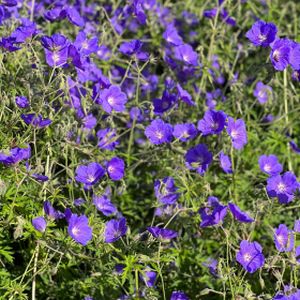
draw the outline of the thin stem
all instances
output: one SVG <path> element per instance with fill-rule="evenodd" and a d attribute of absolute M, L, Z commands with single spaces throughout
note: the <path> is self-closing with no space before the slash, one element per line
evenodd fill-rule
<path fill-rule="evenodd" d="M 283 85 L 284 83 L 284 100 L 285 118 L 285 125 L 288 130 L 289 122 L 289 118 L 288 114 L 289 114 L 288 108 L 287 89 L 287 69 L 285 69 L 283 73 L 284 78 L 283 81 L 284 79 Z M 290 171 L 294 170 L 292 169 L 291 152 L 289 142 L 287 142 L 287 146 L 288 162 L 288 166 Z"/>

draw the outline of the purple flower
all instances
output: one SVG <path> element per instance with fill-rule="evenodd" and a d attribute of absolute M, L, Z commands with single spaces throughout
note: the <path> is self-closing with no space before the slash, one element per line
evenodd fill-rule
<path fill-rule="evenodd" d="M 156 114 L 160 115 L 167 111 L 172 107 L 173 107 L 177 99 L 176 100 L 176 95 L 170 93 L 166 90 L 165 90 L 161 99 L 156 98 L 153 100 L 154 112 Z"/>
<path fill-rule="evenodd" d="M 49 180 L 49 177 L 44 175 L 38 174 L 32 174 L 31 176 L 38 181 L 45 182 Z"/>
<path fill-rule="evenodd" d="M 218 265 L 218 261 L 217 260 L 212 258 L 208 258 L 207 261 L 202 264 L 204 266 L 209 268 L 209 271 L 213 276 L 218 277 L 217 270 Z"/>
<path fill-rule="evenodd" d="M 36 28 L 36 23 L 32 22 L 29 20 L 24 18 L 23 20 L 22 18 L 22 25 L 17 28 L 13 33 L 12 31 L 11 37 L 14 38 L 16 43 L 22 43 L 26 42 L 26 40 L 30 39 L 35 35 L 39 32 L 38 31 Z"/>
<path fill-rule="evenodd" d="M 151 122 L 151 124 L 146 127 L 145 132 L 146 137 L 149 139 L 152 144 L 157 145 L 165 143 L 170 143 L 172 139 L 173 135 L 173 133 L 172 135 L 173 129 L 171 125 L 167 123 L 160 119 L 156 119 Z"/>
<path fill-rule="evenodd" d="M 120 218 L 122 219 L 113 219 L 107 222 L 106 224 L 104 236 L 105 236 L 105 242 L 108 243 L 112 243 L 116 241 L 121 237 L 125 235 L 127 231 L 126 219 L 124 218 Z"/>
<path fill-rule="evenodd" d="M 159 239 L 168 241 L 177 237 L 178 235 L 179 234 L 175 231 L 170 229 L 155 227 L 157 226 L 153 226 L 151 227 L 147 227 L 147 229 L 151 234 L 154 237 Z"/>
<path fill-rule="evenodd" d="M 88 130 L 88 131 L 92 129 L 96 126 L 97 122 L 97 119 L 92 115 L 94 114 L 88 114 L 88 115 L 84 117 L 82 121 L 84 125 L 84 129 Z"/>
<path fill-rule="evenodd" d="M 121 91 L 120 87 L 115 85 L 111 85 L 109 88 L 105 89 L 100 92 L 100 96 L 98 100 L 96 102 L 101 105 L 104 111 L 108 113 L 111 113 L 113 109 L 117 112 L 122 112 L 126 110 L 125 104 L 126 104 L 128 99 L 127 98 L 126 94 Z"/>
<path fill-rule="evenodd" d="M 295 220 L 294 227 L 294 231 L 300 233 L 300 220 Z"/>
<path fill-rule="evenodd" d="M 38 231 L 43 232 L 46 230 L 47 224 L 45 218 L 41 216 L 42 217 L 37 217 L 32 220 L 32 224 L 34 228 Z"/>
<path fill-rule="evenodd" d="M 257 83 L 255 89 L 253 93 L 255 97 L 256 97 L 260 104 L 263 104 L 267 102 L 269 98 L 269 97 L 272 93 L 272 89 L 270 86 L 266 85 L 265 85 L 260 81 L 258 82 Z"/>
<path fill-rule="evenodd" d="M 98 46 L 98 49 L 96 53 L 100 59 L 105 60 L 103 61 L 108 61 L 111 57 L 111 50 L 105 45 L 100 45 L 102 46 Z"/>
<path fill-rule="evenodd" d="M 145 61 L 149 59 L 149 54 L 145 52 L 144 53 L 141 49 L 143 45 L 143 44 L 141 41 L 137 40 L 130 40 L 132 41 L 122 43 L 120 46 L 119 51 L 123 54 L 128 56 L 132 56 L 135 55 L 135 57 L 139 60 Z"/>
<path fill-rule="evenodd" d="M 227 133 L 230 135 L 234 149 L 242 149 L 247 142 L 247 134 L 245 124 L 243 120 L 241 119 L 237 119 L 235 122 L 233 118 L 229 117 L 228 118 Z"/>
<path fill-rule="evenodd" d="M 178 46 L 183 44 L 183 40 L 182 39 L 179 35 L 176 28 L 173 24 L 169 24 L 166 29 L 164 33 L 163 32 L 163 37 L 167 42 L 173 46 Z"/>
<path fill-rule="evenodd" d="M 144 271 L 144 275 L 142 277 L 147 287 L 153 287 L 157 276 L 157 273 L 148 269 L 147 269 L 145 270 Z"/>
<path fill-rule="evenodd" d="M 272 23 L 267 23 L 263 21 L 259 20 L 253 24 L 251 29 L 246 33 L 246 37 L 254 44 L 252 45 L 258 46 L 267 47 L 275 40 L 277 32 L 277 26 Z"/>
<path fill-rule="evenodd" d="M 183 124 L 176 124 L 175 127 L 174 125 L 173 136 L 183 142 L 185 142 L 196 137 L 198 132 L 194 124 L 190 123 L 185 123 Z"/>
<path fill-rule="evenodd" d="M 202 220 L 200 226 L 202 228 L 217 225 L 221 222 L 222 222 L 225 217 L 227 213 L 227 206 L 221 205 L 217 197 L 210 196 L 209 198 L 208 196 L 208 205 L 207 207 L 203 207 L 199 209 L 199 213 L 201 217 Z"/>
<path fill-rule="evenodd" d="M 75 7 L 69 6 L 66 9 L 66 15 L 69 21 L 73 24 L 77 26 L 82 27 L 85 25 L 85 21 L 84 20 L 80 15 L 78 11 Z"/>
<path fill-rule="evenodd" d="M 26 160 L 30 158 L 31 154 L 31 149 L 29 145 L 27 145 L 27 148 L 22 148 L 16 147 L 11 149 L 8 154 L 1 152 L 0 153 L 0 162 L 4 164 L 4 165 L 8 165 L 15 164 L 23 160 Z"/>
<path fill-rule="evenodd" d="M 88 218 L 84 215 L 79 216 L 76 214 L 72 214 L 68 220 L 68 232 L 71 237 L 78 243 L 79 243 L 84 246 L 92 239 L 92 229 L 88 224 Z"/>
<path fill-rule="evenodd" d="M 271 61 L 274 67 L 277 71 L 282 71 L 288 66 L 291 49 L 291 41 L 287 39 L 277 39 L 272 45 L 272 50 L 270 56 Z"/>
<path fill-rule="evenodd" d="M 286 225 L 282 224 L 281 223 L 277 229 L 275 229 L 274 236 L 274 241 L 276 248 L 279 252 L 289 252 L 293 249 L 294 245 L 294 235 L 293 231 L 288 229 Z"/>
<path fill-rule="evenodd" d="M 272 197 L 277 197 L 279 201 L 279 203 L 283 204 L 287 204 L 293 200 L 295 191 L 298 189 L 299 185 L 296 177 L 293 173 L 289 172 L 284 172 L 283 176 L 279 175 L 274 175 L 276 176 L 270 177 L 267 181 L 267 186 L 266 188 L 269 196 Z"/>
<path fill-rule="evenodd" d="M 84 183 L 85 188 L 88 188 L 97 183 L 98 183 L 105 173 L 105 171 L 101 165 L 95 162 L 93 162 L 89 164 L 85 166 L 86 165 L 81 165 L 76 168 L 76 174 L 75 178 L 77 182 Z"/>
<path fill-rule="evenodd" d="M 259 158 L 259 166 L 261 171 L 271 176 L 277 175 L 281 173 L 283 169 L 281 164 L 278 161 L 278 160 L 277 156 L 273 155 L 268 155 L 270 156 L 265 155 L 261 155 Z"/>
<path fill-rule="evenodd" d="M 232 173 L 232 165 L 230 157 L 224 154 L 223 151 L 221 151 L 219 156 L 220 160 L 221 167 L 225 173 L 230 174 Z"/>
<path fill-rule="evenodd" d="M 22 108 L 26 108 L 29 107 L 30 104 L 27 98 L 28 97 L 22 96 L 17 96 L 15 100 L 16 103 L 18 107 Z"/>
<path fill-rule="evenodd" d="M 52 67 L 60 67 L 66 64 L 67 63 L 68 55 L 68 48 L 70 44 L 70 43 L 67 39 L 67 38 L 62 35 L 58 34 L 55 34 L 50 37 L 48 36 L 43 36 L 41 40 L 42 45 L 45 49 L 45 56 L 47 64 Z"/>
<path fill-rule="evenodd" d="M 104 195 L 100 196 L 94 196 L 93 198 L 93 202 L 97 209 L 98 210 L 102 212 L 105 216 L 109 216 L 117 212 L 117 210 L 113 203 L 111 203 L 109 196 L 106 192 Z"/>
<path fill-rule="evenodd" d="M 232 203 L 228 203 L 228 206 L 232 214 L 237 221 L 245 223 L 250 223 L 254 221 L 254 219 L 250 217 L 247 213 L 242 211 L 238 206 Z"/>
<path fill-rule="evenodd" d="M 195 106 L 196 105 L 194 101 L 192 100 L 192 96 L 185 90 L 183 89 L 179 83 L 178 83 L 176 87 L 177 87 L 178 94 L 178 98 L 187 104 L 191 106 Z"/>
<path fill-rule="evenodd" d="M 49 119 L 42 119 L 44 118 L 40 115 L 37 115 L 33 113 L 34 114 L 21 114 L 21 117 L 23 120 L 27 125 L 31 125 L 38 128 L 43 128 L 48 126 L 53 122 Z"/>
<path fill-rule="evenodd" d="M 226 114 L 222 111 L 209 110 L 205 112 L 203 119 L 201 119 L 198 123 L 198 129 L 203 135 L 220 134 L 224 128 L 226 121 Z"/>
<path fill-rule="evenodd" d="M 292 150 L 297 153 L 299 154 L 300 152 L 300 148 L 294 141 L 290 141 L 289 144 Z"/>
<path fill-rule="evenodd" d="M 163 204 L 173 204 L 177 201 L 181 194 L 177 192 L 178 188 L 175 186 L 174 179 L 171 177 L 166 177 L 162 180 L 155 180 L 154 185 L 155 197 L 156 195 L 157 200 L 161 202 Z"/>
<path fill-rule="evenodd" d="M 203 175 L 212 161 L 212 153 L 208 151 L 207 146 L 204 144 L 200 144 L 196 146 L 191 148 L 186 152 L 185 156 L 186 166 L 191 170 L 196 170 L 199 174 Z"/>
<path fill-rule="evenodd" d="M 236 255 L 236 259 L 243 267 L 246 271 L 250 273 L 254 273 L 257 269 L 261 268 L 264 264 L 265 259 L 263 254 L 261 245 L 257 242 L 248 242 L 247 240 L 243 240 L 240 244 L 240 249 L 238 253 Z"/>
<path fill-rule="evenodd" d="M 98 147 L 105 150 L 113 151 L 115 148 L 119 143 L 118 139 L 117 141 L 117 136 L 116 131 L 115 129 L 105 128 L 107 129 L 102 129 L 98 131 L 97 130 L 98 143 Z"/>
<path fill-rule="evenodd" d="M 108 162 L 106 167 L 107 171 L 108 174 L 111 180 L 116 181 L 120 180 L 124 177 L 125 165 L 123 159 L 116 157 L 114 157 Z"/>
<path fill-rule="evenodd" d="M 180 291 L 173 291 L 171 295 L 171 296 L 170 300 L 189 300 L 189 298 L 184 292 Z"/>
<path fill-rule="evenodd" d="M 55 210 L 51 203 L 49 201 L 45 201 L 43 205 L 44 211 L 47 216 L 51 219 L 55 220 L 58 219 L 62 219 L 60 218 L 64 217 L 62 213 Z"/>
<path fill-rule="evenodd" d="M 176 58 L 179 60 L 184 62 L 185 64 L 194 66 L 198 66 L 198 56 L 197 54 L 189 44 L 184 44 L 174 48 Z"/>
<path fill-rule="evenodd" d="M 289 57 L 289 62 L 292 68 L 297 71 L 300 70 L 300 44 L 292 41 L 291 44 L 291 49 Z"/>
<path fill-rule="evenodd" d="M 97 52 L 98 48 L 98 39 L 99 38 L 95 37 L 91 39 L 87 39 L 87 38 L 86 34 L 83 31 L 79 31 L 75 40 L 74 45 L 81 54 L 85 55 L 89 55 L 92 53 Z"/>

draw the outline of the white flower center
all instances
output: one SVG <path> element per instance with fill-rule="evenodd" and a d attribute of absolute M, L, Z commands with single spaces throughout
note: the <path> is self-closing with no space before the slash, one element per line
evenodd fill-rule
<path fill-rule="evenodd" d="M 87 181 L 91 183 L 94 182 L 95 178 L 93 175 L 89 175 L 87 179 Z"/>
<path fill-rule="evenodd" d="M 58 53 L 54 52 L 52 56 L 53 61 L 56 63 L 60 60 L 60 57 Z"/>
<path fill-rule="evenodd" d="M 109 166 L 108 168 L 108 172 L 111 173 L 115 170 L 113 166 Z"/>
<path fill-rule="evenodd" d="M 270 172 L 271 170 L 271 166 L 268 164 L 267 163 L 264 167 L 264 169 L 266 172 Z"/>
<path fill-rule="evenodd" d="M 267 38 L 265 35 L 261 34 L 260 34 L 258 38 L 260 42 L 262 42 L 266 40 Z"/>
<path fill-rule="evenodd" d="M 157 132 L 156 130 L 155 135 L 158 139 L 162 139 L 164 135 L 163 134 L 162 132 L 158 131 Z"/>
<path fill-rule="evenodd" d="M 273 55 L 272 56 L 275 61 L 278 62 L 280 58 L 280 52 L 277 48 L 273 53 Z"/>
<path fill-rule="evenodd" d="M 250 262 L 252 258 L 252 257 L 249 253 L 245 253 L 243 256 L 243 257 L 245 261 L 246 262 Z"/>
<path fill-rule="evenodd" d="M 258 96 L 261 98 L 265 96 L 265 90 L 261 90 L 258 92 Z"/>
<path fill-rule="evenodd" d="M 277 238 L 278 243 L 282 246 L 284 246 L 284 237 L 282 235 L 278 235 Z"/>
<path fill-rule="evenodd" d="M 114 105 L 115 100 L 114 97 L 110 96 L 111 97 L 108 97 L 107 101 L 111 106 Z"/>
<path fill-rule="evenodd" d="M 82 48 L 84 49 L 88 49 L 89 46 L 87 42 L 88 41 L 84 41 L 82 44 Z"/>
<path fill-rule="evenodd" d="M 239 135 L 237 131 L 236 130 L 232 130 L 231 135 L 232 138 L 236 139 L 238 136 Z"/>
<path fill-rule="evenodd" d="M 280 182 L 277 187 L 280 192 L 284 193 L 286 191 L 286 187 L 284 183 Z"/>
<path fill-rule="evenodd" d="M 77 227 L 73 227 L 72 230 L 72 232 L 74 236 L 78 235 L 78 234 L 80 231 L 81 230 Z"/>

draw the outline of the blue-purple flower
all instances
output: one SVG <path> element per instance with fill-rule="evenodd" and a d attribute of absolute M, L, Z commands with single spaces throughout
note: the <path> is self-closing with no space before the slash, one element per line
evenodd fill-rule
<path fill-rule="evenodd" d="M 109 221 L 106 223 L 104 235 L 106 244 L 107 243 L 112 243 L 116 241 L 126 234 L 127 230 L 126 219 L 124 218 L 120 218 L 122 219 L 113 219 Z"/>
<path fill-rule="evenodd" d="M 185 64 L 194 66 L 198 66 L 198 55 L 189 44 L 184 44 L 174 48 L 175 53 L 175 57 L 179 60 L 184 62 Z"/>
<path fill-rule="evenodd" d="M 153 227 L 147 227 L 147 229 L 151 234 L 154 237 L 159 239 L 168 241 L 177 237 L 178 235 L 179 234 L 175 231 L 170 229 L 157 227 L 155 226 L 151 226 Z"/>
<path fill-rule="evenodd" d="M 98 131 L 97 130 L 98 143 L 98 147 L 105 150 L 113 151 L 115 148 L 119 143 L 117 136 L 116 130 L 114 129 L 106 128 Z"/>
<path fill-rule="evenodd" d="M 271 176 L 273 176 L 277 175 L 281 173 L 283 169 L 282 165 L 279 162 L 277 156 L 273 155 L 268 155 L 270 156 L 265 155 L 261 155 L 259 158 L 259 166 L 261 171 Z"/>
<path fill-rule="evenodd" d="M 76 168 L 76 175 L 75 177 L 76 181 L 84 184 L 86 188 L 88 188 L 94 185 L 99 182 L 102 177 L 104 176 L 105 172 L 104 168 L 98 163 L 94 162 L 91 163 L 87 165 L 81 165 Z"/>
<path fill-rule="evenodd" d="M 250 223 L 254 221 L 254 219 L 250 217 L 247 213 L 241 210 L 236 204 L 232 203 L 228 203 L 228 207 L 235 219 L 240 222 L 245 223 Z"/>
<path fill-rule="evenodd" d="M 251 29 L 246 33 L 246 37 L 252 42 L 254 46 L 258 46 L 267 47 L 275 40 L 277 32 L 277 26 L 272 23 L 267 23 L 263 21 L 259 20 L 253 24 Z"/>
<path fill-rule="evenodd" d="M 270 177 L 267 181 L 267 186 L 266 188 L 269 196 L 272 197 L 277 197 L 279 201 L 279 203 L 284 204 L 286 204 L 290 202 L 294 199 L 294 194 L 298 188 L 299 184 L 295 175 L 291 172 L 286 172 L 281 176 L 282 175 L 277 175 Z"/>
<path fill-rule="evenodd" d="M 107 170 L 107 172 L 111 180 L 116 181 L 121 180 L 124 176 L 125 168 L 125 164 L 123 159 L 117 157 L 113 157 L 107 164 L 106 168 Z"/>
<path fill-rule="evenodd" d="M 79 243 L 84 246 L 92 239 L 92 228 L 89 226 L 88 222 L 88 218 L 84 215 L 79 216 L 76 214 L 72 214 L 68 220 L 68 232 L 71 237 L 78 243 Z"/>
<path fill-rule="evenodd" d="M 245 124 L 243 120 L 241 119 L 237 119 L 235 122 L 233 118 L 229 117 L 228 118 L 228 122 L 227 129 L 226 127 L 227 132 L 231 138 L 233 147 L 238 150 L 243 148 L 246 143 L 247 145 L 247 133 Z"/>
<path fill-rule="evenodd" d="M 277 39 L 272 45 L 272 50 L 270 54 L 270 58 L 272 63 L 274 67 L 277 71 L 283 71 L 289 64 L 290 53 L 292 48 L 291 45 L 291 41 L 288 39 Z"/>
<path fill-rule="evenodd" d="M 37 217 L 33 219 L 32 220 L 32 224 L 34 228 L 38 231 L 43 232 L 46 230 L 47 225 L 46 221 L 44 217 L 40 216 L 41 217 Z"/>
<path fill-rule="evenodd" d="M 173 291 L 171 295 L 171 296 L 170 300 L 189 300 L 189 298 L 184 292 L 180 291 Z"/>
<path fill-rule="evenodd" d="M 236 258 L 237 262 L 239 262 L 247 272 L 252 273 L 256 271 L 264 265 L 265 259 L 263 254 L 261 245 L 257 242 L 248 242 L 247 240 L 243 240 L 240 244 L 240 249 L 238 253 L 236 254 Z"/>
<path fill-rule="evenodd" d="M 16 147 L 11 149 L 8 153 L 4 152 L 0 152 L 0 163 L 4 163 L 2 164 L 7 165 L 15 164 L 23 160 L 26 160 L 30 158 L 31 156 L 31 149 L 29 145 L 27 145 L 27 148 L 22 148 Z"/>
<path fill-rule="evenodd" d="M 22 96 L 17 96 L 15 100 L 16 103 L 18 107 L 22 108 L 26 108 L 29 107 L 30 104 L 28 99 L 26 98 L 28 97 Z"/>
<path fill-rule="evenodd" d="M 294 235 L 293 231 L 288 229 L 286 225 L 282 224 L 280 224 L 278 228 L 275 229 L 274 236 L 274 241 L 276 248 L 279 252 L 289 252 L 293 249 L 294 245 Z"/>
<path fill-rule="evenodd" d="M 205 112 L 203 119 L 201 119 L 198 123 L 198 129 L 203 135 L 220 134 L 224 128 L 226 121 L 226 115 L 223 111 L 219 111 L 209 110 Z"/>
<path fill-rule="evenodd" d="M 33 113 L 31 114 L 22 114 L 21 117 L 23 120 L 27 125 L 31 125 L 38 128 L 43 128 L 49 126 L 52 122 L 51 120 L 46 118 L 44 119 L 41 115 L 37 115 Z"/>
<path fill-rule="evenodd" d="M 270 86 L 266 85 L 265 85 L 260 81 L 258 82 L 257 83 L 255 89 L 253 93 L 254 96 L 256 97 L 260 104 L 263 104 L 267 102 L 272 93 L 272 89 Z"/>
<path fill-rule="evenodd" d="M 196 137 L 198 132 L 194 124 L 192 123 L 184 123 L 182 124 L 177 124 L 174 126 L 173 135 L 176 138 L 183 142 L 185 142 Z"/>
<path fill-rule="evenodd" d="M 220 153 L 219 160 L 220 158 L 220 163 L 221 167 L 225 173 L 229 174 L 233 173 L 232 169 L 232 165 L 230 157 L 227 154 L 226 156 L 222 150 Z"/>
<path fill-rule="evenodd" d="M 96 102 L 101 105 L 104 111 L 110 114 L 113 110 L 117 112 L 122 112 L 126 110 L 125 104 L 127 103 L 127 97 L 125 93 L 121 91 L 120 87 L 115 85 L 111 85 L 110 87 L 101 91 L 100 94 L 99 98 Z"/>
<path fill-rule="evenodd" d="M 175 184 L 173 177 L 165 177 L 164 179 L 160 180 L 155 180 L 154 185 L 155 197 L 156 195 L 157 200 L 163 204 L 173 204 L 177 201 L 181 194 L 177 192 L 178 189 Z"/>
<path fill-rule="evenodd" d="M 196 170 L 199 174 L 203 175 L 212 161 L 212 153 L 208 150 L 206 145 L 204 144 L 200 144 L 196 146 L 191 148 L 186 152 L 185 156 L 186 166 L 191 170 Z"/>
<path fill-rule="evenodd" d="M 222 205 L 219 201 L 217 197 L 211 196 L 209 197 L 208 198 L 208 205 L 199 209 L 199 213 L 201 217 L 202 220 L 200 226 L 202 228 L 213 226 L 217 225 L 223 221 L 227 213 L 227 206 Z"/>
<path fill-rule="evenodd" d="M 156 119 L 151 122 L 151 124 L 146 127 L 145 132 L 146 137 L 149 139 L 152 144 L 157 145 L 165 143 L 170 143 L 173 137 L 173 129 L 171 125 L 167 123 L 160 119 Z"/>
<path fill-rule="evenodd" d="M 113 203 L 111 202 L 110 197 L 110 193 L 106 191 L 103 195 L 99 196 L 95 195 L 93 197 L 93 204 L 96 206 L 97 210 L 101 211 L 105 216 L 109 216 L 116 213 L 117 211 L 117 210 Z"/>

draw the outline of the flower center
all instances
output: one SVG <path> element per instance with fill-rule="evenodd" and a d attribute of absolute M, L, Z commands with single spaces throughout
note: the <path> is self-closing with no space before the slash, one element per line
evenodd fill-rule
<path fill-rule="evenodd" d="M 155 135 L 158 139 L 162 139 L 163 137 L 163 133 L 159 131 L 158 130 L 155 134 Z"/>
<path fill-rule="evenodd" d="M 265 90 L 260 90 L 258 93 L 258 97 L 260 97 L 261 98 L 265 96 Z"/>
<path fill-rule="evenodd" d="M 246 262 L 250 262 L 252 258 L 252 257 L 249 253 L 245 253 L 243 257 L 245 261 Z"/>
<path fill-rule="evenodd" d="M 261 34 L 260 34 L 258 38 L 260 42 L 262 42 L 266 40 L 267 38 L 265 35 Z"/>
<path fill-rule="evenodd" d="M 89 175 L 87 179 L 87 181 L 91 183 L 94 182 L 95 178 L 93 175 Z"/>
<path fill-rule="evenodd" d="M 114 167 L 113 166 L 109 166 L 108 168 L 108 172 L 111 173 L 114 171 Z"/>
<path fill-rule="evenodd" d="M 268 164 L 267 163 L 264 167 L 264 169 L 266 172 L 270 172 L 271 170 L 271 166 Z"/>
<path fill-rule="evenodd" d="M 60 60 L 60 57 L 58 53 L 54 52 L 52 56 L 53 61 L 56 63 Z"/>
<path fill-rule="evenodd" d="M 183 139 L 184 138 L 188 138 L 190 136 L 188 132 L 186 131 L 185 130 L 182 134 Z"/>
<path fill-rule="evenodd" d="M 238 136 L 239 135 L 237 131 L 236 130 L 232 130 L 231 135 L 232 138 L 236 139 Z"/>
<path fill-rule="evenodd" d="M 73 227 L 72 230 L 73 235 L 75 236 L 79 234 L 80 230 L 78 227 Z"/>
<path fill-rule="evenodd" d="M 280 52 L 277 48 L 273 53 L 273 55 L 272 56 L 275 61 L 278 62 L 280 58 Z"/>
<path fill-rule="evenodd" d="M 282 246 L 284 246 L 284 237 L 282 235 L 278 235 L 277 238 L 278 243 Z"/>
<path fill-rule="evenodd" d="M 108 96 L 107 102 L 112 106 L 113 105 L 115 101 L 113 97 L 111 95 L 109 98 Z"/>
<path fill-rule="evenodd" d="M 280 192 L 283 193 L 286 191 L 286 187 L 284 183 L 280 182 L 277 187 Z"/>
<path fill-rule="evenodd" d="M 84 49 L 88 49 L 89 46 L 87 42 L 88 41 L 84 41 L 82 44 L 82 48 Z"/>

